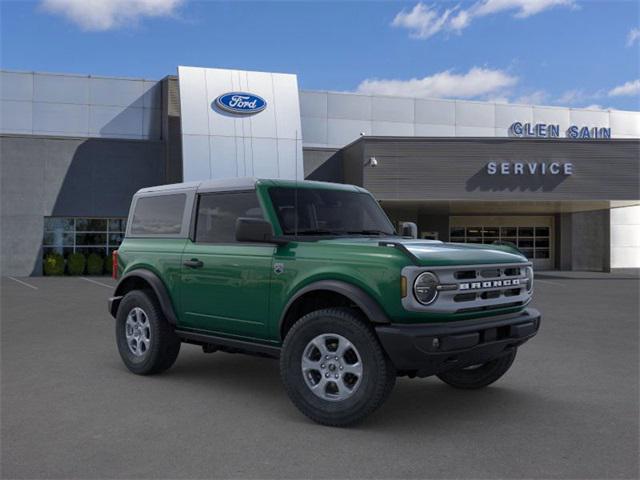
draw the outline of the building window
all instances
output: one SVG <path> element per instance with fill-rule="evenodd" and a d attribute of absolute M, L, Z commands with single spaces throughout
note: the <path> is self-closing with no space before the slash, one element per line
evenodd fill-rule
<path fill-rule="evenodd" d="M 96 253 L 104 257 L 111 254 L 122 242 L 126 228 L 126 218 L 91 218 L 69 217 L 45 217 L 44 222 L 43 251 L 44 256 L 50 253 L 59 253 L 66 258 L 70 253 L 77 252 L 85 254 Z"/>
<path fill-rule="evenodd" d="M 550 251 L 550 227 L 479 227 L 452 227 L 450 230 L 450 241 L 460 243 L 492 244 L 496 241 L 509 242 L 515 245 L 530 259 L 549 259 Z"/>

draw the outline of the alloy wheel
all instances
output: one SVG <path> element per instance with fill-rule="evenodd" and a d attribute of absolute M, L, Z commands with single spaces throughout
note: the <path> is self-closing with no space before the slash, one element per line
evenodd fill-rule
<path fill-rule="evenodd" d="M 151 341 L 151 326 L 146 312 L 141 307 L 134 307 L 127 316 L 125 327 L 125 334 L 129 350 L 136 356 L 141 357 L 149 350 Z"/>
<path fill-rule="evenodd" d="M 301 361 L 302 372 L 306 384 L 315 395 L 325 400 L 334 401 L 341 401 L 351 397 L 357 390 L 362 382 L 363 372 L 363 364 L 361 356 L 355 346 L 345 337 L 337 334 L 329 333 L 319 335 L 312 339 L 304 349 Z"/>

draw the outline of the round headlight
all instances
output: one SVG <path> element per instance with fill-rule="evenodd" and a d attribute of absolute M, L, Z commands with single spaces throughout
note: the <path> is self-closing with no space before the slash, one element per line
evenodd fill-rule
<path fill-rule="evenodd" d="M 532 293 L 533 289 L 534 273 L 532 267 L 526 267 L 525 271 L 526 279 L 526 288 L 528 293 Z"/>
<path fill-rule="evenodd" d="M 426 272 L 419 275 L 415 280 L 413 289 L 415 297 L 421 304 L 426 305 L 431 304 L 436 299 L 438 291 L 437 288 L 439 281 L 436 275 L 430 272 Z"/>

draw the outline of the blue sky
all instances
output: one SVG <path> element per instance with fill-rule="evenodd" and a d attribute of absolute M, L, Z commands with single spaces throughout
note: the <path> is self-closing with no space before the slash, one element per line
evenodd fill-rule
<path fill-rule="evenodd" d="M 175 0 L 71 0 L 1 1 L 1 67 L 6 69 L 152 78 L 157 79 L 176 72 L 177 65 L 207 66 L 297 73 L 302 89 L 353 91 L 431 97 L 458 98 L 572 106 L 640 110 L 640 1 L 519 0 L 344 2 L 231 2 Z"/>

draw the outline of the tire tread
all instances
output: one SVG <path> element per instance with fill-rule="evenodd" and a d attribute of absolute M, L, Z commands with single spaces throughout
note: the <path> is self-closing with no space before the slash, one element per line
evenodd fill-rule
<path fill-rule="evenodd" d="M 444 372 L 436 375 L 440 380 L 455 388 L 468 390 L 484 388 L 500 379 L 510 368 L 515 359 L 517 349 L 513 347 L 513 350 L 497 358 L 486 363 L 478 369 L 474 376 L 474 370 L 467 370 L 457 369 Z"/>

